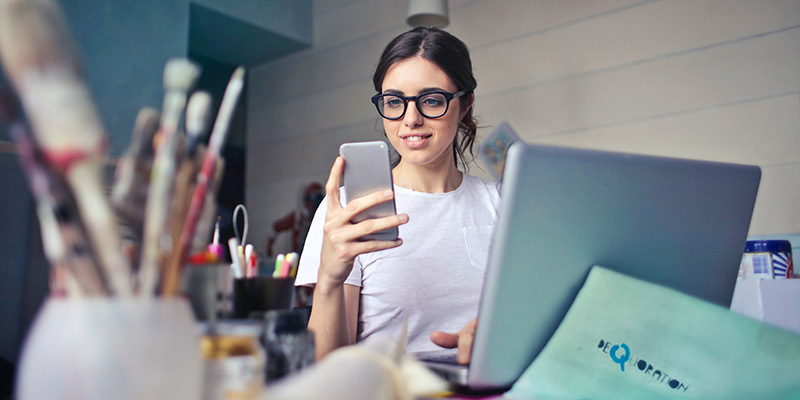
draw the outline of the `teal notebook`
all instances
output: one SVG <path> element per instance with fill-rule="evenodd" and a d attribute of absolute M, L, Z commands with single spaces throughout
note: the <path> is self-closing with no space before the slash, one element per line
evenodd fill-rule
<path fill-rule="evenodd" d="M 736 314 L 727 309 L 661 286 L 635 279 L 601 267 L 594 267 L 562 322 L 544 349 L 505 396 L 515 399 L 800 399 L 800 335 Z"/>

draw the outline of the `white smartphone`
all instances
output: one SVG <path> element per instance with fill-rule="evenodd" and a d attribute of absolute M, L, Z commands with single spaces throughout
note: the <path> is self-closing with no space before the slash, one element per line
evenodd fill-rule
<path fill-rule="evenodd" d="M 345 196 L 348 201 L 379 191 L 393 190 L 393 185 L 388 145 L 381 141 L 345 143 L 340 146 L 339 153 L 345 160 L 344 174 L 343 178 Z M 396 214 L 394 198 L 390 200 L 365 210 L 351 221 L 357 223 L 367 219 L 384 217 Z M 398 236 L 398 230 L 396 226 L 364 236 L 360 240 L 396 240 Z"/>

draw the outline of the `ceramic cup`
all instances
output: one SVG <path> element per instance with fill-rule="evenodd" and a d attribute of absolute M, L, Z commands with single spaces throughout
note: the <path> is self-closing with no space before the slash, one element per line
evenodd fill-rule
<path fill-rule="evenodd" d="M 42 306 L 23 347 L 17 381 L 17 394 L 19 400 L 40 399 L 188 399 L 195 400 L 200 398 L 202 365 L 195 322 L 187 301 L 183 299 L 69 299 L 49 298 Z"/>

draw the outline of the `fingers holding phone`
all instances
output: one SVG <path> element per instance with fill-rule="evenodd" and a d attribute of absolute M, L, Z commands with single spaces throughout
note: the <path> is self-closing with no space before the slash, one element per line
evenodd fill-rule
<path fill-rule="evenodd" d="M 394 200 L 394 193 L 387 145 L 382 142 L 344 143 L 340 149 L 341 156 L 336 159 L 332 168 L 326 185 L 327 203 L 326 223 L 344 227 L 348 223 L 358 227 L 350 231 L 360 232 L 359 238 L 363 240 L 372 240 L 395 241 L 398 236 L 397 226 L 405 223 L 408 219 L 407 215 L 397 216 Z M 344 175 L 344 191 L 347 205 L 342 207 L 339 187 Z"/>
<path fill-rule="evenodd" d="M 336 284 L 342 284 L 351 271 L 354 259 L 360 254 L 383 250 L 399 246 L 402 242 L 397 233 L 397 227 L 408 221 L 408 216 L 404 214 L 396 215 L 387 146 L 382 142 L 370 142 L 365 149 L 362 143 L 344 144 L 340 150 L 342 157 L 337 158 L 331 170 L 326 187 L 328 200 L 323 239 L 320 279 L 329 278 Z M 339 187 L 343 177 L 345 185 L 344 191 L 347 205 L 342 208 Z"/>
<path fill-rule="evenodd" d="M 344 168 L 344 159 L 340 157 L 337 157 L 332 167 L 327 181 L 325 186 L 327 201 L 327 212 L 329 213 L 332 211 L 337 212 L 342 209 L 339 189 Z"/>
<path fill-rule="evenodd" d="M 353 224 L 368 220 L 396 215 L 396 209 L 393 195 L 385 195 L 385 201 L 362 209 L 360 205 L 359 198 L 372 195 L 377 192 L 382 192 L 386 194 L 394 190 L 393 186 L 388 145 L 381 141 L 346 143 L 340 146 L 340 155 L 345 161 L 343 173 L 344 177 L 344 188 L 345 196 L 349 206 L 356 202 L 357 213 L 352 217 Z M 398 236 L 398 231 L 396 225 L 376 232 L 371 232 L 362 237 L 362 240 L 395 240 Z"/>
<path fill-rule="evenodd" d="M 409 217 L 405 214 L 393 214 L 383 217 L 377 217 L 365 219 L 355 222 L 364 212 L 379 205 L 393 200 L 394 195 L 393 191 L 373 192 L 366 196 L 360 197 L 350 202 L 343 209 L 340 205 L 335 212 L 328 211 L 325 225 L 323 229 L 325 235 L 331 242 L 344 245 L 351 242 L 355 243 L 345 255 L 349 258 L 367 252 L 382 250 L 388 248 L 395 247 L 400 244 L 399 238 L 383 240 L 380 233 L 390 230 L 396 230 L 398 226 L 407 222 Z M 365 238 L 377 237 L 377 239 L 365 239 Z"/>

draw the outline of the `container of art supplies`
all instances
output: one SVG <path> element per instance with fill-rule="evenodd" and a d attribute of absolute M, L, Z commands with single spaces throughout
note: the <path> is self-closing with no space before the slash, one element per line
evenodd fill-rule
<path fill-rule="evenodd" d="M 231 316 L 233 308 L 232 303 L 233 297 L 232 293 L 233 281 L 230 264 L 224 263 L 214 263 L 210 264 L 188 265 L 183 268 L 182 285 L 182 291 L 189 299 L 197 320 L 208 321 L 227 318 Z"/>
<path fill-rule="evenodd" d="M 34 399 L 180 399 L 195 400 L 201 397 L 202 364 L 197 342 L 196 324 L 187 300 L 181 298 L 163 299 L 144 298 L 118 299 L 101 298 L 87 299 L 49 298 L 43 305 L 33 325 L 23 348 L 17 380 L 17 398 L 21 400 Z"/>
<path fill-rule="evenodd" d="M 784 240 L 755 240 L 746 242 L 745 250 L 740 267 L 738 277 L 739 280 L 760 279 L 781 279 L 794 278 L 791 242 Z"/>
<path fill-rule="evenodd" d="M 203 359 L 203 390 L 202 399 L 209 400 L 234 399 L 241 400 L 259 398 L 264 386 L 265 353 L 260 341 L 263 329 L 260 324 L 247 321 L 227 321 L 213 323 L 201 323 L 200 328 L 200 347 Z"/>
<path fill-rule="evenodd" d="M 235 318 L 247 318 L 253 312 L 283 309 L 287 309 L 292 306 L 294 299 L 294 277 L 286 278 L 274 278 L 270 276 L 257 276 L 257 277 L 237 279 L 234 280 L 233 291 L 234 301 L 233 305 Z"/>
<path fill-rule="evenodd" d="M 313 332 L 307 329 L 308 318 L 304 310 L 274 310 L 270 311 L 251 313 L 250 318 L 262 321 L 264 325 L 264 333 L 261 338 L 267 354 L 266 373 L 266 382 L 270 383 L 314 364 L 315 360 L 315 348 Z"/>

